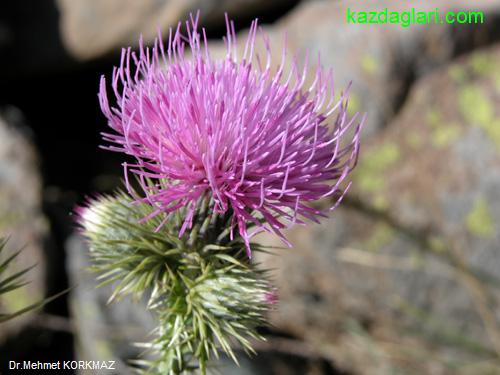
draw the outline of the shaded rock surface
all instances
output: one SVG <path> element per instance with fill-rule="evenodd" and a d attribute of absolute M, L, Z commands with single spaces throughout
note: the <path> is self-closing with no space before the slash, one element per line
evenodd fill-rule
<path fill-rule="evenodd" d="M 236 1 L 220 0 L 201 1 L 197 0 L 182 1 L 178 0 L 161 1 L 153 0 L 142 1 L 100 0 L 57 0 L 61 13 L 61 27 L 64 43 L 71 55 L 78 59 L 84 60 L 101 56 L 129 45 L 136 45 L 139 35 L 143 35 L 146 41 L 150 42 L 157 34 L 157 27 L 166 33 L 169 27 L 175 28 L 180 20 L 186 20 L 191 12 L 201 11 L 203 24 L 209 27 L 223 23 L 224 12 L 230 14 L 232 18 L 237 17 L 249 18 L 261 13 L 270 12 L 296 3 L 290 0 L 265 1 L 261 0 L 240 0 Z"/>
<path fill-rule="evenodd" d="M 379 11 L 387 7 L 392 11 L 409 11 L 415 4 L 398 1 L 375 1 L 361 2 L 353 0 L 337 2 L 327 1 L 307 2 L 273 27 L 271 33 L 281 35 L 286 31 L 291 51 L 309 51 L 313 59 L 320 53 L 322 64 L 326 67 L 332 67 L 336 79 L 337 91 L 344 88 L 353 80 L 350 108 L 353 113 L 360 110 L 370 114 L 370 120 L 363 131 L 365 137 L 375 133 L 391 120 L 403 104 L 409 89 L 415 80 L 449 61 L 458 51 L 471 49 L 480 42 L 484 43 L 491 42 L 493 33 L 484 32 L 498 23 L 500 1 L 475 1 L 473 9 L 485 12 L 485 25 L 463 25 L 459 28 L 451 25 L 415 25 L 409 28 L 404 28 L 399 25 L 353 24 L 345 22 L 348 9 L 355 11 Z M 442 0 L 431 2 L 419 2 L 417 9 L 423 11 L 430 11 L 439 8 L 441 12 L 471 9 L 471 2 Z M 303 31 L 307 24 L 307 32 Z"/>
<path fill-rule="evenodd" d="M 112 360 L 117 361 L 116 370 L 112 373 L 121 374 L 133 374 L 127 365 L 127 361 L 138 357 L 142 350 L 133 344 L 148 341 L 148 333 L 154 328 L 152 316 L 138 303 L 134 303 L 128 299 L 110 304 L 106 304 L 114 289 L 110 286 L 97 288 L 98 282 L 95 275 L 88 270 L 89 264 L 88 250 L 83 240 L 77 236 L 73 236 L 67 242 L 67 267 L 70 278 L 70 284 L 75 286 L 70 295 L 70 308 L 75 323 L 76 335 L 76 344 L 79 360 L 107 361 Z M 81 372 L 91 374 L 91 372 Z"/>
<path fill-rule="evenodd" d="M 278 256 L 264 257 L 263 263 L 277 269 L 275 276 L 280 289 L 280 305 L 272 319 L 277 328 L 306 339 L 343 368 L 364 374 L 410 373 L 457 374 L 494 373 L 500 371 L 498 359 L 500 316 L 500 301 L 498 271 L 500 267 L 500 150 L 498 102 L 500 98 L 499 73 L 496 63 L 500 57 L 500 49 L 496 47 L 466 57 L 416 82 L 401 112 L 385 129 L 364 143 L 359 164 L 353 178 L 353 187 L 341 208 L 319 226 L 292 229 L 289 234 L 295 249 L 279 252 Z"/>
<path fill-rule="evenodd" d="M 23 249 L 9 272 L 12 274 L 26 268 L 36 265 L 24 278 L 32 282 L 24 287 L 1 296 L 0 305 L 2 311 L 13 312 L 42 299 L 45 291 L 45 259 L 43 249 L 43 245 L 48 228 L 42 212 L 41 187 L 41 179 L 38 167 L 38 157 L 34 147 L 27 136 L 28 130 L 24 125 L 21 113 L 16 109 L 12 107 L 4 110 L 0 118 L 0 236 L 9 238 L 5 252 L 1 257 L 6 257 L 18 250 Z M 30 313 L 0 325 L 0 340 L 4 340 L 13 331 L 18 331 L 34 315 Z"/>

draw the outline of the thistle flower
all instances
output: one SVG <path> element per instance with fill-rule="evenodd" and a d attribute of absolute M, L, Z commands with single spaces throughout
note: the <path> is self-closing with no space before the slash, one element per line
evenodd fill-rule
<path fill-rule="evenodd" d="M 286 44 L 283 50 L 282 59 L 276 71 L 272 69 L 270 39 L 261 33 L 266 49 L 265 63 L 253 56 L 258 28 L 256 19 L 251 25 L 242 58 L 237 60 L 235 26 L 226 16 L 227 34 L 225 40 L 227 56 L 220 60 L 212 58 L 208 49 L 205 31 L 198 33 L 198 16 L 186 23 L 187 36 L 182 35 L 180 22 L 175 32 L 170 30 L 167 49 L 158 36 L 151 50 L 144 47 L 141 40 L 138 55 L 129 48 L 122 51 L 120 66 L 114 69 L 111 82 L 116 100 L 116 107 L 109 106 L 105 77 L 101 79 L 99 97 L 102 110 L 114 132 L 103 136 L 110 150 L 123 152 L 136 158 L 133 164 L 125 164 L 125 176 L 130 171 L 138 176 L 145 194 L 136 200 L 149 203 L 155 208 L 148 219 L 162 212 L 171 213 L 183 206 L 189 210 L 179 236 L 191 227 L 197 202 L 207 194 L 214 199 L 214 212 L 232 214 L 231 232 L 236 225 L 250 255 L 250 239 L 256 233 L 263 230 L 275 233 L 289 245 L 281 231 L 287 224 L 302 223 L 303 217 L 314 221 L 325 213 L 308 205 L 322 198 L 331 197 L 338 203 L 349 185 L 343 190 L 340 185 L 355 165 L 359 147 L 359 133 L 363 120 L 357 121 L 357 115 L 349 119 L 347 113 L 347 93 L 341 94 L 339 100 L 335 99 L 332 72 L 325 72 L 318 59 L 314 81 L 310 87 L 305 87 L 308 59 L 300 70 L 298 59 L 294 59 L 289 72 L 285 72 Z M 345 141 L 346 133 L 354 125 L 353 136 Z M 191 49 L 190 59 L 185 54 L 186 45 Z M 256 226 L 257 230 L 249 234 L 249 226 Z"/>

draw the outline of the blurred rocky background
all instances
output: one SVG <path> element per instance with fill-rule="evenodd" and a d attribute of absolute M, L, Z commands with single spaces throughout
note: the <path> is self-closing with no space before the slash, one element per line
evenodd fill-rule
<path fill-rule="evenodd" d="M 290 51 L 303 55 L 308 48 L 313 57 L 320 51 L 324 67 L 333 67 L 339 91 L 352 80 L 350 109 L 369 113 L 363 136 L 361 155 L 351 190 L 341 206 L 323 224 L 292 228 L 288 234 L 295 247 L 258 258 L 265 267 L 274 268 L 273 276 L 279 289 L 280 303 L 270 317 L 273 327 L 262 329 L 269 341 L 257 345 L 258 356 L 251 359 L 243 357 L 239 368 L 224 360 L 217 365 L 223 374 L 444 374 L 500 374 L 500 0 L 375 1 L 277 0 L 188 0 L 25 0 L 0 2 L 0 235 L 10 235 L 9 248 L 14 250 L 25 245 L 18 267 L 38 264 L 31 272 L 29 289 L 0 300 L 1 307 L 12 310 L 71 286 L 73 291 L 46 306 L 44 310 L 0 327 L 0 372 L 7 371 L 8 360 L 118 360 L 117 374 L 127 373 L 125 362 L 140 352 L 128 342 L 146 340 L 152 318 L 131 302 L 106 306 L 108 290 L 95 290 L 95 278 L 87 272 L 86 248 L 76 233 L 72 208 L 94 192 L 109 192 L 121 184 L 121 156 L 98 149 L 101 133 L 106 127 L 96 96 L 100 74 L 110 74 L 122 46 L 135 45 L 140 33 L 150 42 L 159 28 L 166 31 L 198 8 L 215 52 L 221 50 L 219 39 L 225 32 L 223 12 L 228 11 L 243 39 L 250 21 L 258 16 L 279 57 L 283 38 L 287 31 Z M 346 23 L 346 8 L 369 10 L 381 9 L 406 10 L 413 6 L 420 10 L 471 10 L 484 12 L 484 23 L 473 25 L 426 25 L 403 28 L 397 25 L 355 25 Z M 279 246 L 273 238 L 261 237 L 260 241 Z"/>

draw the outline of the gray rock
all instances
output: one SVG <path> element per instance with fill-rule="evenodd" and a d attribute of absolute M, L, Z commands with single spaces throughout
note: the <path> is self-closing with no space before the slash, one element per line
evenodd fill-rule
<path fill-rule="evenodd" d="M 23 122 L 22 116 L 16 108 L 8 108 L 0 118 L 0 236 L 9 238 L 6 250 L 10 253 L 23 249 L 10 272 L 14 273 L 31 266 L 36 265 L 25 277 L 31 283 L 24 287 L 3 295 L 0 304 L 2 311 L 14 312 L 33 303 L 42 299 L 45 291 L 45 259 L 43 251 L 43 243 L 47 233 L 48 225 L 41 210 L 41 179 L 39 171 L 38 158 L 34 147 L 19 125 Z M 0 341 L 7 338 L 9 334 L 16 332 L 33 317 L 33 313 L 29 313 L 0 325 Z"/>
<path fill-rule="evenodd" d="M 201 11 L 203 24 L 209 26 L 222 26 L 224 12 L 228 12 L 231 17 L 249 17 L 256 16 L 260 13 L 275 10 L 287 4 L 288 0 L 269 1 L 257 0 L 240 0 L 236 1 L 220 0 L 201 1 L 197 0 L 184 1 L 176 0 L 165 1 L 147 0 L 139 2 L 131 0 L 126 1 L 118 0 L 57 0 L 58 5 L 61 12 L 61 24 L 62 36 L 64 43 L 71 55 L 80 60 L 86 60 L 102 56 L 130 45 L 137 45 L 139 35 L 143 35 L 146 41 L 150 42 L 157 34 L 157 27 L 164 31 L 171 27 L 176 27 L 178 22 L 186 20 L 191 12 Z"/>
<path fill-rule="evenodd" d="M 349 82 L 353 82 L 351 101 L 351 112 L 361 111 L 369 113 L 369 119 L 363 132 L 365 137 L 375 133 L 382 128 L 396 115 L 404 101 L 409 88 L 415 80 L 449 61 L 459 49 L 464 50 L 474 49 L 481 35 L 485 43 L 496 40 L 499 34 L 487 33 L 488 27 L 495 25 L 500 14 L 500 1 L 476 1 L 472 6 L 470 2 L 444 0 L 414 4 L 396 0 L 388 1 L 373 0 L 360 2 L 355 0 L 347 1 L 325 1 L 307 2 L 272 28 L 272 32 L 281 34 L 288 30 L 291 51 L 303 51 L 308 48 L 312 57 L 321 54 L 323 66 L 332 68 L 336 79 L 338 91 L 343 90 Z M 443 13 L 452 10 L 469 10 L 482 11 L 485 15 L 485 23 L 481 25 L 464 25 L 460 28 L 445 24 L 433 25 L 413 25 L 407 28 L 391 24 L 351 24 L 346 21 L 348 9 L 355 11 L 378 11 L 387 8 L 392 11 L 409 11 L 413 7 L 420 11 L 433 11 L 436 7 Z"/>
<path fill-rule="evenodd" d="M 281 303 L 271 319 L 276 328 L 306 340 L 345 370 L 363 374 L 409 373 L 456 374 L 496 373 L 500 371 L 500 363 L 494 353 L 500 322 L 499 270 L 500 266 L 500 113 L 495 105 L 500 99 L 500 77 L 496 62 L 500 57 L 500 47 L 479 51 L 429 75 L 416 83 L 398 117 L 385 128 L 362 145 L 360 162 L 353 176 L 353 186 L 341 208 L 319 226 L 295 227 L 288 234 L 295 248 L 279 252 L 279 256 L 263 256 L 260 260 L 268 267 L 275 268 Z M 264 242 L 276 244 L 274 239 L 263 238 Z"/>
<path fill-rule="evenodd" d="M 76 329 L 75 335 L 76 339 L 77 356 L 79 360 L 105 361 L 116 360 L 116 374 L 133 374 L 128 365 L 129 360 L 137 359 L 143 349 L 134 346 L 135 343 L 148 342 L 150 338 L 149 333 L 154 326 L 154 320 L 145 308 L 145 304 L 133 303 L 129 298 L 109 304 L 107 302 L 113 290 L 112 286 L 97 288 L 98 282 L 95 275 L 88 270 L 89 264 L 88 248 L 81 237 L 74 235 L 66 243 L 67 255 L 67 268 L 70 279 L 69 284 L 75 286 L 70 293 L 70 304 L 71 314 L 74 320 Z"/>

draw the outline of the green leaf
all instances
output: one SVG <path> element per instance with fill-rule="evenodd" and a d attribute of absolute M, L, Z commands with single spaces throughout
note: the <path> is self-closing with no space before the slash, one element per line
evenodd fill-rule
<path fill-rule="evenodd" d="M 0 323 L 2 323 L 6 321 L 14 318 L 27 312 L 40 309 L 47 304 L 51 302 L 57 298 L 68 292 L 72 288 L 68 288 L 52 296 L 40 301 L 30 305 L 13 313 L 8 314 L 6 315 L 4 314 L 0 315 Z"/>
<path fill-rule="evenodd" d="M 29 282 L 23 280 L 23 276 L 36 266 L 34 264 L 33 266 L 25 268 L 0 281 L 0 295 L 16 290 L 23 287 L 29 283 Z M 43 306 L 57 298 L 68 291 L 68 289 L 53 296 L 30 305 L 15 312 L 6 314 L 7 313 L 0 313 L 0 323 L 2 323 L 19 316 L 27 312 L 42 308 Z M 0 264 L 0 276 L 2 276 L 9 268 L 15 258 L 19 255 L 22 250 L 16 251 Z M 7 243 L 7 238 L 0 238 L 0 253 L 3 251 Z"/>

